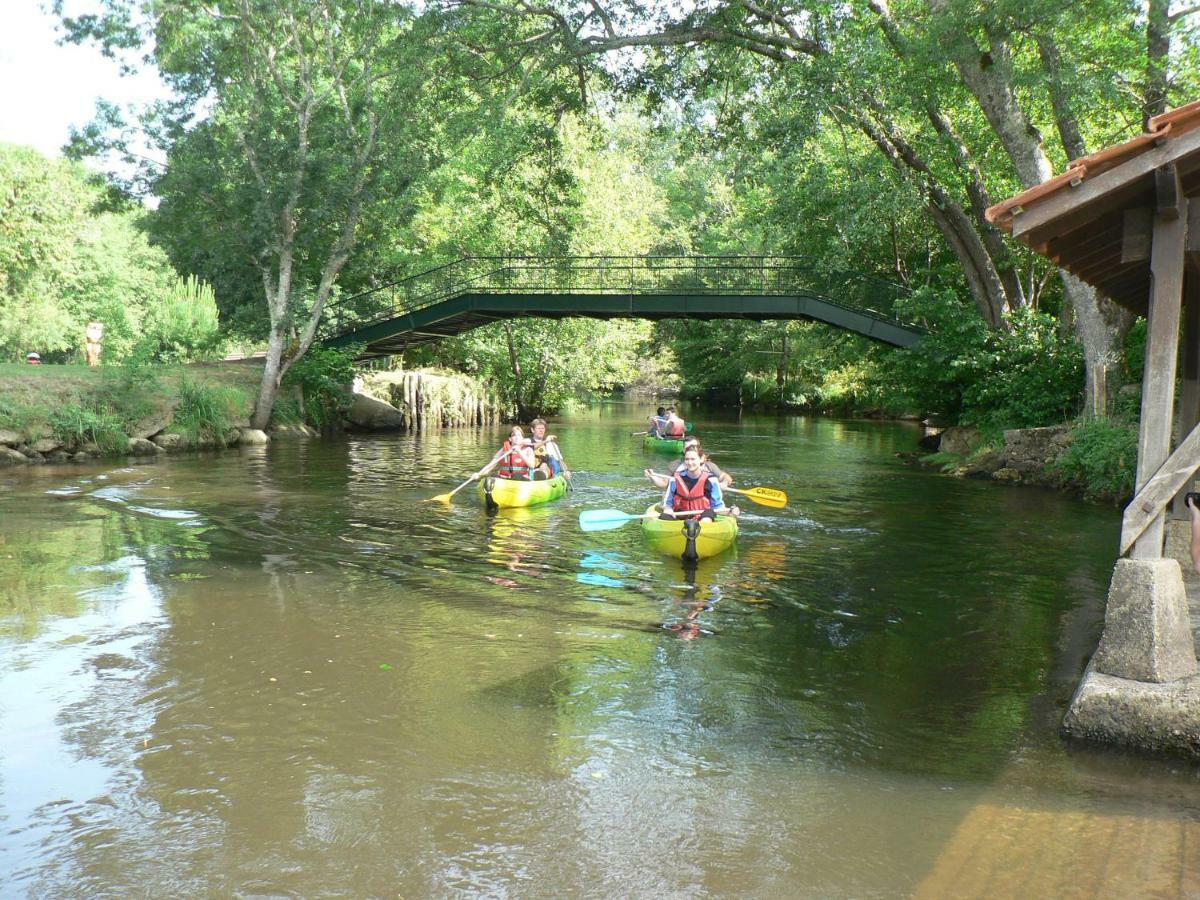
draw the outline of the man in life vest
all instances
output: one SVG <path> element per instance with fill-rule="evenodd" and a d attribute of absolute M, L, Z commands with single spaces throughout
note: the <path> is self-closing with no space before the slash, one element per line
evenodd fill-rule
<path fill-rule="evenodd" d="M 659 436 L 674 440 L 682 439 L 685 435 L 686 427 L 685 421 L 676 414 L 674 408 L 668 408 L 666 411 L 666 419 L 665 428 L 659 432 Z"/>
<path fill-rule="evenodd" d="M 693 513 L 701 509 L 700 518 L 714 518 L 719 513 L 741 515 L 738 506 L 725 507 L 718 479 L 703 467 L 703 454 L 699 445 L 686 448 L 683 457 L 684 468 L 674 472 L 667 486 L 662 503 L 662 518 L 675 518 L 676 513 Z"/>
<path fill-rule="evenodd" d="M 667 425 L 666 409 L 662 406 L 658 407 L 655 415 L 648 417 L 649 427 L 648 434 L 652 437 L 656 438 L 665 433 Z"/>
<path fill-rule="evenodd" d="M 685 468 L 682 459 L 678 459 L 666 466 L 666 476 L 648 468 L 644 470 L 645 476 L 659 488 L 665 490 L 674 472 Z M 703 467 L 712 476 L 716 478 L 722 488 L 732 485 L 733 477 L 726 471 L 722 469 L 706 455 L 702 453 Z M 684 451 L 693 446 L 699 448 L 700 442 L 693 434 L 684 438 Z"/>
<path fill-rule="evenodd" d="M 531 437 L 527 439 L 527 444 L 533 452 L 535 460 L 534 478 L 539 480 L 551 478 L 561 474 L 570 481 L 571 474 L 566 465 L 554 435 L 547 435 L 547 423 L 540 417 L 531 422 Z"/>
<path fill-rule="evenodd" d="M 519 480 L 530 480 L 536 465 L 533 451 L 528 445 L 522 429 L 515 425 L 511 430 L 508 438 L 491 462 L 473 476 L 477 480 L 485 475 L 495 466 L 497 477 Z"/>

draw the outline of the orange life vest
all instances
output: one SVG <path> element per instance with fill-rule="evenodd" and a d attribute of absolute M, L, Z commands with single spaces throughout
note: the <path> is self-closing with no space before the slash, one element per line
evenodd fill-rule
<path fill-rule="evenodd" d="M 510 440 L 506 440 L 503 445 L 502 450 L 505 454 L 496 470 L 499 477 L 504 478 L 528 478 L 530 470 L 523 455 L 512 444 Z"/>
<path fill-rule="evenodd" d="M 682 420 L 676 419 L 668 423 L 666 432 L 666 436 L 675 439 L 683 438 L 685 434 L 685 424 Z"/>
<path fill-rule="evenodd" d="M 678 512 L 711 509 L 712 505 L 711 498 L 707 495 L 706 486 L 709 476 L 707 470 L 702 469 L 694 485 L 689 488 L 681 472 L 674 473 L 674 482 L 675 488 L 673 500 L 673 509 Z"/>

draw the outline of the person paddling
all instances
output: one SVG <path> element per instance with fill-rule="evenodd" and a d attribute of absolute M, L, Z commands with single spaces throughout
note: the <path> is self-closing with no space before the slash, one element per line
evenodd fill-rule
<path fill-rule="evenodd" d="M 531 436 L 526 441 L 534 455 L 534 480 L 548 479 L 561 474 L 570 481 L 571 476 L 554 435 L 547 435 L 547 424 L 544 419 L 538 418 L 531 423 Z"/>
<path fill-rule="evenodd" d="M 682 439 L 685 435 L 686 427 L 685 421 L 676 414 L 674 408 L 667 408 L 666 415 L 665 427 L 659 431 L 659 436 L 674 440 Z"/>
<path fill-rule="evenodd" d="M 533 450 L 528 446 L 523 430 L 518 426 L 513 426 L 507 439 L 490 463 L 473 475 L 471 480 L 479 480 L 495 467 L 498 477 L 515 480 L 535 480 L 531 477 L 536 467 L 536 463 Z"/>
<path fill-rule="evenodd" d="M 645 476 L 659 488 L 665 489 L 673 473 L 684 467 L 683 459 L 676 459 L 666 467 L 667 475 L 660 474 L 648 468 L 644 470 Z M 706 455 L 702 455 L 704 468 L 713 476 L 717 478 L 721 487 L 728 487 L 733 484 L 733 477 L 727 472 L 723 470 Z M 692 435 L 684 438 L 684 451 L 693 446 L 699 448 L 700 444 L 699 439 Z"/>
<path fill-rule="evenodd" d="M 699 518 L 713 519 L 719 513 L 740 516 L 740 510 L 737 506 L 725 507 L 718 479 L 704 468 L 702 449 L 697 445 L 685 449 L 683 457 L 683 468 L 673 473 L 664 493 L 661 518 L 675 518 L 675 513 L 693 513 L 698 510 L 702 511 Z"/>
<path fill-rule="evenodd" d="M 658 407 L 655 415 L 648 417 L 649 427 L 648 434 L 652 437 L 658 438 L 665 432 L 667 425 L 666 409 L 662 406 Z"/>

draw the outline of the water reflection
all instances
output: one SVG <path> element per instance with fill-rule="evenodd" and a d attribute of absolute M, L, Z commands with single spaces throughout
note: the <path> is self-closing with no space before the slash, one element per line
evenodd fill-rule
<path fill-rule="evenodd" d="M 448 506 L 423 501 L 460 482 L 500 434 L 485 430 L 294 444 L 113 470 L 0 474 L 0 817 L 0 870 L 15 873 L 0 891 L 37 895 L 331 894 L 887 896 L 906 893 L 925 877 L 976 801 L 1037 796 L 1043 811 L 1135 806 L 1181 820 L 1200 807 L 1196 777 L 1159 765 L 1128 779 L 1129 764 L 1090 752 L 1066 753 L 1053 719 L 1098 631 L 1116 515 L 1057 496 L 937 478 L 898 466 L 892 455 L 907 433 L 897 426 L 780 418 L 704 421 L 704 440 L 744 483 L 778 485 L 793 497 L 788 511 L 747 510 L 736 550 L 689 568 L 649 547 L 636 526 L 588 536 L 575 525 L 581 508 L 643 509 L 652 498 L 640 473 L 645 459 L 629 435 L 637 416 L 606 409 L 556 427 L 577 473 L 577 489 L 557 504 L 489 515 L 469 489 Z"/>

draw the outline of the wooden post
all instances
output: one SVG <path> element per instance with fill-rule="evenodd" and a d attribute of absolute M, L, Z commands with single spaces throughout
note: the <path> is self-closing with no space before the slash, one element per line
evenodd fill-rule
<path fill-rule="evenodd" d="M 1183 305 L 1184 319 L 1180 394 L 1175 432 L 1175 446 L 1180 446 L 1200 420 L 1200 282 L 1195 271 L 1189 268 L 1184 274 Z M 1190 480 L 1176 496 L 1172 505 L 1173 518 L 1190 518 L 1183 504 L 1183 494 L 1192 488 Z M 1200 204 L 1188 204 L 1200 210 Z"/>
<path fill-rule="evenodd" d="M 1148 314 L 1148 330 L 1143 387 L 1136 482 L 1139 491 L 1166 460 L 1170 452 L 1188 216 L 1188 201 L 1181 188 L 1177 171 L 1172 164 L 1156 170 L 1157 204 L 1151 251 L 1152 286 Z M 1132 559 L 1151 560 L 1163 558 L 1164 516 L 1160 511 L 1134 543 L 1130 555 Z"/>

